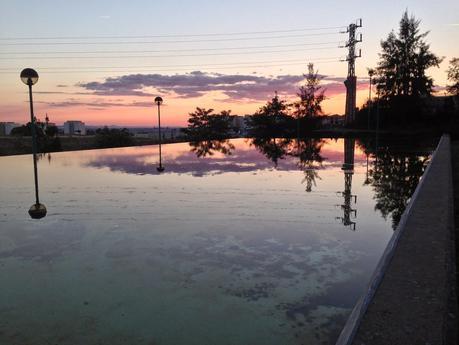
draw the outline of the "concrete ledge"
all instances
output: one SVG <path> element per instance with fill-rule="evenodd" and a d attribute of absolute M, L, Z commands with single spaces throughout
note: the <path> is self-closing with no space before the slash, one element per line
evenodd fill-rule
<path fill-rule="evenodd" d="M 453 194 L 450 140 L 448 136 L 443 136 L 402 218 L 374 272 L 367 290 L 355 306 L 336 344 L 341 345 L 362 345 L 455 344 L 455 334 L 447 331 L 451 316 L 451 300 L 455 291 L 450 288 L 455 285 L 454 274 L 455 270 L 453 233 L 454 235 Z"/>

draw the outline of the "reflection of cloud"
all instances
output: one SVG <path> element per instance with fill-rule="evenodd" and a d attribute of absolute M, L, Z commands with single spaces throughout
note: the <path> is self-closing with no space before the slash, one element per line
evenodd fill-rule
<path fill-rule="evenodd" d="M 158 92 L 174 94 L 183 98 L 191 98 L 200 97 L 210 92 L 220 92 L 233 101 L 248 100 L 265 100 L 270 98 L 276 90 L 285 95 L 292 95 L 297 92 L 298 84 L 304 81 L 304 75 L 290 75 L 264 76 L 252 74 L 224 74 L 196 71 L 188 73 L 171 75 L 153 74 L 132 74 L 116 77 L 107 78 L 102 82 L 91 82 L 77 84 L 96 95 L 112 96 L 116 95 L 129 96 L 152 96 L 144 90 L 155 88 Z M 323 76 L 328 95 L 332 95 L 344 92 L 343 78 L 337 77 Z"/>
<path fill-rule="evenodd" d="M 446 91 L 447 89 L 447 87 L 446 86 L 434 85 L 433 87 L 433 91 L 437 93 L 442 91 Z"/>
<path fill-rule="evenodd" d="M 167 153 L 168 145 L 164 145 L 163 150 L 164 154 L 162 160 L 166 168 L 164 173 L 190 174 L 194 176 L 216 175 L 228 172 L 251 172 L 274 169 L 274 165 L 272 161 L 268 159 L 254 147 L 247 149 L 240 150 L 236 148 L 231 155 L 226 156 L 221 154 L 199 158 L 192 151 L 184 151 L 176 155 L 172 158 Z M 137 152 L 107 152 L 88 162 L 87 166 L 99 168 L 108 168 L 112 171 L 125 172 L 123 173 L 142 175 L 154 175 L 158 174 L 156 168 L 159 158 L 157 154 L 158 150 L 157 146 L 141 147 Z M 342 151 L 331 151 L 325 150 L 324 154 L 326 158 L 323 167 L 326 168 L 341 167 L 342 163 L 343 155 Z M 298 158 L 288 156 L 279 160 L 276 170 L 283 171 L 301 171 L 298 167 Z M 362 161 L 363 163 L 363 158 L 356 155 L 356 163 Z M 189 150 L 193 149 L 190 145 Z"/>

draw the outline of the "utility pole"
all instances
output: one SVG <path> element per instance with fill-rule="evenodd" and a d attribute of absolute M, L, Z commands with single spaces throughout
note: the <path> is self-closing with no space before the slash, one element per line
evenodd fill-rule
<path fill-rule="evenodd" d="M 359 48 L 359 55 L 356 55 L 356 44 L 363 41 L 361 32 L 358 39 L 356 37 L 356 32 L 358 28 L 362 27 L 362 21 L 363 20 L 359 19 L 357 24 L 353 23 L 349 25 L 347 29 L 344 33 L 348 33 L 349 37 L 344 47 L 348 48 L 348 55 L 344 61 L 348 61 L 348 73 L 347 78 L 344 83 L 346 87 L 346 95 L 345 118 L 345 123 L 348 124 L 352 123 L 355 119 L 356 99 L 356 89 L 357 79 L 355 75 L 355 59 L 361 57 L 361 51 Z"/>

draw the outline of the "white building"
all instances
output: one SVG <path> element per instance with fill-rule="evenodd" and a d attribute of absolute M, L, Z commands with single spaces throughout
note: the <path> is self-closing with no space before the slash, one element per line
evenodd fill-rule
<path fill-rule="evenodd" d="M 86 135 L 86 130 L 85 123 L 81 121 L 66 121 L 64 124 L 64 134 L 69 135 Z"/>
<path fill-rule="evenodd" d="M 11 122 L 0 122 L 0 135 L 6 136 L 11 134 L 12 129 L 20 126 L 22 125 L 17 123 Z"/>

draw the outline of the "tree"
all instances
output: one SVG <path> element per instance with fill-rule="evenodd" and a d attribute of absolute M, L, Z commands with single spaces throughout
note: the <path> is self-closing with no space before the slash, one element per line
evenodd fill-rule
<path fill-rule="evenodd" d="M 102 148 L 121 147 L 125 146 L 129 146 L 133 144 L 132 134 L 125 128 L 121 129 L 110 129 L 106 126 L 100 130 L 100 128 L 96 130 L 96 137 L 95 139 L 98 147 Z"/>
<path fill-rule="evenodd" d="M 306 85 L 300 86 L 299 91 L 297 94 L 300 99 L 296 102 L 293 103 L 294 110 L 293 112 L 294 116 L 298 119 L 305 117 L 309 117 L 310 118 L 319 115 L 323 113 L 321 104 L 326 98 L 324 94 L 325 91 L 320 84 L 322 77 L 318 76 L 318 71 L 314 71 L 314 67 L 313 63 L 308 63 L 308 73 L 303 75 L 306 79 Z"/>
<path fill-rule="evenodd" d="M 197 107 L 195 111 L 189 114 L 188 124 L 187 128 L 182 131 L 188 135 L 191 140 L 200 140 L 223 139 L 228 138 L 230 135 L 232 118 L 229 111 L 223 111 L 219 114 L 213 114 L 214 109 L 206 109 Z"/>
<path fill-rule="evenodd" d="M 32 134 L 32 126 L 31 122 L 29 122 L 25 125 L 13 128 L 11 132 L 11 135 L 16 136 L 31 136 Z M 37 138 L 39 138 L 45 136 L 45 133 L 43 129 L 43 124 L 39 122 L 35 122 L 35 131 Z"/>
<path fill-rule="evenodd" d="M 285 100 L 280 100 L 277 91 L 274 97 L 263 106 L 253 115 L 251 117 L 248 124 L 250 135 L 258 137 L 273 137 L 289 128 L 289 123 L 291 119 L 288 113 L 289 110 L 288 105 Z"/>
<path fill-rule="evenodd" d="M 459 96 L 459 58 L 454 58 L 450 61 L 450 65 L 447 71 L 447 74 L 448 80 L 452 82 L 452 84 L 447 86 L 447 91 L 456 96 Z"/>
<path fill-rule="evenodd" d="M 398 36 L 392 31 L 385 40 L 381 42 L 382 51 L 380 54 L 380 60 L 376 70 L 377 74 L 376 83 L 378 92 L 383 99 L 390 100 L 399 97 L 419 98 L 421 96 L 427 96 L 431 94 L 433 83 L 433 78 L 426 76 L 426 70 L 431 67 L 438 67 L 442 59 L 438 57 L 430 51 L 430 46 L 426 43 L 424 39 L 429 32 L 420 33 L 419 25 L 421 21 L 409 16 L 406 10 L 400 22 Z"/>
<path fill-rule="evenodd" d="M 50 126 L 48 125 L 45 130 L 46 135 L 49 137 L 54 137 L 58 134 L 58 130 L 57 126 L 53 126 L 53 125 Z"/>
<path fill-rule="evenodd" d="M 287 103 L 283 100 L 280 100 L 276 90 L 275 95 L 275 96 L 262 107 L 258 110 L 257 114 L 259 115 L 272 117 L 273 118 L 285 116 L 288 116 L 288 107 Z"/>

